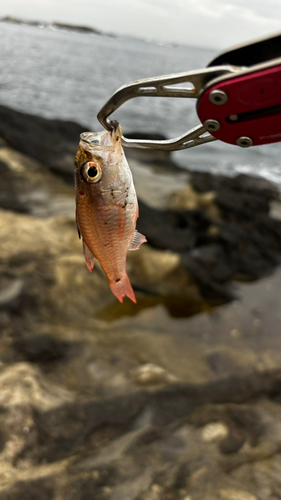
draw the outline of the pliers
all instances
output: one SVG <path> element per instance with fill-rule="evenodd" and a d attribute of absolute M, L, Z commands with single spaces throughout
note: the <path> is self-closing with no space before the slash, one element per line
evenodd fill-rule
<path fill-rule="evenodd" d="M 143 79 L 126 84 L 117 90 L 98 113 L 97 117 L 106 130 L 112 130 L 114 123 L 109 120 L 109 116 L 114 112 L 124 103 L 130 99 L 142 96 L 153 97 L 159 96 L 164 97 L 193 98 L 197 100 L 196 107 L 198 116 L 201 123 L 181 136 L 168 140 L 155 140 L 129 139 L 123 136 L 122 140 L 123 146 L 172 151 L 185 149 L 217 140 L 242 147 L 248 147 L 281 141 L 281 33 L 241 45 L 220 54 L 210 62 L 207 68 L 198 70 Z M 175 86 L 186 82 L 186 86 Z"/>

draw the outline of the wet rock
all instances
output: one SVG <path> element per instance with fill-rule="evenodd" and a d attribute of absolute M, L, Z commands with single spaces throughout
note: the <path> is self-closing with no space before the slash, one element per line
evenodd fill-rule
<path fill-rule="evenodd" d="M 140 202 L 140 216 L 138 222 L 138 228 L 140 232 L 146 235 L 149 244 L 156 248 L 163 249 L 167 249 L 178 252 L 193 248 L 202 234 L 208 229 L 210 223 L 206 217 L 198 210 L 190 211 L 179 210 L 175 211 L 160 211 L 149 207 Z"/>
<path fill-rule="evenodd" d="M 128 270 L 133 286 L 142 291 L 153 296 L 170 296 L 177 295 L 178 297 L 193 294 L 196 298 L 196 289 L 193 281 L 188 273 L 183 268 L 180 263 L 179 255 L 170 251 L 162 251 L 156 250 L 147 245 L 143 245 L 139 251 L 130 253 L 128 257 Z"/>
<path fill-rule="evenodd" d="M 215 373 L 221 376 L 221 375 L 231 372 L 232 374 L 236 374 L 241 373 L 242 368 L 240 363 L 239 367 L 236 360 L 231 358 L 228 352 L 217 351 L 210 353 L 207 357 L 207 362 Z"/>
<path fill-rule="evenodd" d="M 39 410 L 45 411 L 51 408 L 58 407 L 72 400 L 72 394 L 66 390 L 48 382 L 44 377 L 39 370 L 24 362 L 2 368 L 0 375 L 0 382 L 2 389 L 0 397 L 0 404 L 2 408 L 28 405 Z"/>
<path fill-rule="evenodd" d="M 49 481 L 41 480 L 40 479 L 36 481 L 24 482 L 19 482 L 14 485 L 11 489 L 7 498 L 10 500 L 53 500 L 55 497 L 55 492 L 53 486 L 47 482 Z"/>
<path fill-rule="evenodd" d="M 229 431 L 228 427 L 223 423 L 221 422 L 217 422 L 215 423 L 210 423 L 206 425 L 202 428 L 202 437 L 203 441 L 209 442 L 224 438 L 228 435 Z"/>
<path fill-rule="evenodd" d="M 254 177 L 242 174 L 237 175 L 235 178 L 231 178 L 220 175 L 215 176 L 207 172 L 191 172 L 191 183 L 194 189 L 200 193 L 212 191 L 221 191 L 225 189 L 229 189 L 236 192 L 238 196 L 240 192 L 248 193 L 267 200 L 274 199 L 279 200 L 279 192 L 275 186 L 267 180 L 259 177 Z"/>
<path fill-rule="evenodd" d="M 27 213 L 29 212 L 28 208 L 25 203 L 21 199 L 19 190 L 16 185 L 16 181 L 20 182 L 19 176 L 15 179 L 16 175 L 11 172 L 7 164 L 0 160 L 1 189 L 0 196 L 0 207 L 9 210 L 14 210 L 21 213 Z"/>
<path fill-rule="evenodd" d="M 79 135 L 87 128 L 70 121 L 51 120 L 10 109 L 0 105 L 0 135 L 12 148 L 40 161 L 43 165 L 47 165 L 50 169 L 63 176 L 73 179 L 73 162 L 75 151 L 79 141 Z"/>
<path fill-rule="evenodd" d="M 244 444 L 246 440 L 246 437 L 244 433 L 239 431 L 237 428 L 232 428 L 226 437 L 221 441 L 219 446 L 222 453 L 227 454 L 237 453 L 241 448 Z"/>
<path fill-rule="evenodd" d="M 132 422 L 146 409 L 151 413 L 150 424 L 157 427 L 165 426 L 184 417 L 191 419 L 192 412 L 197 408 L 208 403 L 220 404 L 234 402 L 245 402 L 260 395 L 271 394 L 280 387 L 280 375 L 270 373 L 261 375 L 253 374 L 249 376 L 223 379 L 215 383 L 199 384 L 179 384 L 169 385 L 162 389 L 138 392 L 109 398 L 95 399 L 65 404 L 50 410 L 37 412 L 34 416 L 34 430 L 38 436 L 39 442 L 33 444 L 32 448 L 27 447 L 22 456 L 40 463 L 44 460 L 50 462 L 71 456 L 86 446 L 87 442 L 95 442 L 100 428 L 113 425 L 121 431 L 124 426 L 129 429 Z M 130 448 L 137 437 L 142 435 L 142 431 L 124 436 L 116 448 L 116 460 L 122 453 L 121 441 L 124 445 L 126 450 L 129 442 Z M 84 462 L 94 468 L 100 460 L 105 461 L 97 456 L 89 461 Z M 112 449 L 110 444 L 110 453 L 105 454 L 107 462 L 112 455 Z M 147 420 L 143 430 L 146 434 Z M 143 440 L 144 447 L 147 440 Z"/>
<path fill-rule="evenodd" d="M 174 382 L 178 379 L 159 366 L 149 363 L 148 364 L 141 366 L 135 371 L 134 376 L 137 383 L 141 385 L 154 385 L 170 383 Z"/>
<path fill-rule="evenodd" d="M 221 498 L 225 499 L 226 500 L 257 500 L 257 497 L 246 491 L 241 490 L 237 489 L 221 489 L 219 493 Z"/>
<path fill-rule="evenodd" d="M 143 165 L 147 164 L 151 165 L 155 168 L 160 167 L 162 171 L 165 170 L 171 170 L 178 173 L 186 171 L 180 167 L 172 160 L 171 155 L 169 151 L 154 150 L 137 148 L 126 148 L 125 150 L 126 156 L 129 160 L 134 159 L 138 159 Z M 127 133 L 125 130 L 124 135 L 129 139 L 154 140 L 166 140 L 167 138 L 163 134 L 159 133 L 154 133 L 148 132 L 144 133 L 136 131 Z"/>
<path fill-rule="evenodd" d="M 279 491 L 281 431 L 280 395 L 280 274 L 269 276 L 259 283 L 237 287 L 239 299 L 220 308 L 210 307 L 214 302 L 227 301 L 233 296 L 232 279 L 253 279 L 267 274 L 278 264 L 280 256 L 280 221 L 269 216 L 268 208 L 279 203 L 276 191 L 267 182 L 242 176 L 233 179 L 187 172 L 182 190 L 168 201 L 172 191 L 166 189 L 163 204 L 159 204 L 160 195 L 153 206 L 149 203 L 154 187 L 147 191 L 145 202 L 140 204 L 139 230 L 147 235 L 150 242 L 128 256 L 128 272 L 137 294 L 138 304 L 119 304 L 110 292 L 106 278 L 97 263 L 92 275 L 88 273 L 74 224 L 73 189 L 49 169 L 72 179 L 73 154 L 79 133 L 78 127 L 51 120 L 39 121 L 27 115 L 26 124 L 33 120 L 33 130 L 23 130 L 24 116 L 11 111 L 6 130 L 0 143 L 0 168 L 4 178 L 0 200 L 0 277 L 1 281 L 0 448 L 0 498 L 4 500 L 59 498 L 74 500 L 201 500 L 268 498 Z M 143 168 L 153 170 L 153 181 L 157 188 L 157 175 L 167 183 L 170 159 L 168 154 L 155 156 L 148 154 Z M 177 192 L 184 176 L 173 169 L 175 182 L 168 187 Z M 44 135 L 39 139 L 26 145 L 35 126 Z M 132 165 L 141 173 L 140 157 L 132 157 Z M 62 148 L 64 167 L 57 160 L 57 147 Z M 202 291 L 209 300 L 202 300 Z"/>
<path fill-rule="evenodd" d="M 175 193 L 170 197 L 169 204 L 169 208 L 177 210 L 202 210 L 204 214 L 211 218 L 218 219 L 219 217 L 219 212 L 218 208 L 214 202 L 216 197 L 216 192 L 214 191 L 199 193 L 193 188 L 191 184 L 186 184 L 184 188 Z"/>
<path fill-rule="evenodd" d="M 55 214 L 62 213 L 67 213 L 72 214 L 74 209 L 73 188 L 69 188 L 62 180 L 45 168 L 43 164 L 23 154 L 12 149 L 5 144 L 0 149 L 0 163 L 1 177 L 2 181 L 0 191 L 0 207 L 9 210 L 21 213 L 25 213 L 36 216 L 45 217 Z"/>
<path fill-rule="evenodd" d="M 96 456 L 90 456 L 78 462 L 73 466 L 72 470 L 83 470 L 99 468 L 103 467 L 107 467 L 121 458 L 132 448 L 141 440 L 142 435 L 146 434 L 147 430 L 146 428 L 141 428 L 127 433 L 121 437 L 111 442 L 108 446 L 103 449 L 103 451 Z"/>
<path fill-rule="evenodd" d="M 15 280 L 7 279 L 2 278 L 1 282 L 2 288 L 0 292 L 0 309 L 10 307 L 17 307 L 23 292 L 24 281 L 20 279 L 13 279 Z"/>
<path fill-rule="evenodd" d="M 19 353 L 20 357 L 22 357 L 26 360 L 32 362 L 44 363 L 48 363 L 60 360 L 64 358 L 67 354 L 69 346 L 68 342 L 62 341 L 49 335 L 42 335 L 31 338 L 20 338 L 15 340 L 13 344 L 13 348 Z"/>

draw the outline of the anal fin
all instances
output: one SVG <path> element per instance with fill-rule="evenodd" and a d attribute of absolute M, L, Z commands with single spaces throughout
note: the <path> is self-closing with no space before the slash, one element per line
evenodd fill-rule
<path fill-rule="evenodd" d="M 83 239 L 83 251 L 86 263 L 87 266 L 90 272 L 91 274 L 92 272 L 94 267 L 95 257 L 86 244 Z"/>
<path fill-rule="evenodd" d="M 135 230 L 131 243 L 129 250 L 137 250 L 139 249 L 141 244 L 145 242 L 147 242 L 146 237 L 140 233 L 136 230 Z"/>

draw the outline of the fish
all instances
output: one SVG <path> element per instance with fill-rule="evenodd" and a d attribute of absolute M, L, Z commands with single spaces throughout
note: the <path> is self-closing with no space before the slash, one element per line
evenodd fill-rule
<path fill-rule="evenodd" d="M 136 298 L 126 270 L 126 262 L 128 250 L 138 250 L 141 244 L 147 241 L 145 237 L 136 230 L 136 224 L 139 213 L 138 203 L 131 171 L 125 156 L 121 143 L 122 131 L 121 125 L 115 122 L 112 131 L 92 132 L 85 132 L 80 135 L 80 140 L 75 158 L 75 184 L 76 206 L 76 220 L 79 237 L 82 238 L 84 255 L 87 267 L 91 273 L 94 268 L 95 259 L 97 259 L 106 275 L 111 291 L 122 304 L 126 295 L 136 304 Z"/>

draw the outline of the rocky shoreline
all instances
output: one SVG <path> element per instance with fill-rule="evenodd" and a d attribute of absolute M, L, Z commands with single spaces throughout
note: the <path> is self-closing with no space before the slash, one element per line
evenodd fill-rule
<path fill-rule="evenodd" d="M 126 301 L 122 307 L 112 296 L 99 265 L 91 276 L 87 271 L 74 224 L 73 177 L 73 159 L 79 136 L 86 128 L 74 123 L 50 120 L 25 114 L 0 106 L 0 234 L 0 322 L 1 328 L 0 389 L 0 499 L 124 500 L 274 500 L 281 493 L 280 424 L 280 369 L 281 365 L 280 314 L 281 205 L 279 191 L 266 180 L 241 175 L 233 179 L 179 169 L 167 154 L 155 154 L 126 150 L 140 201 L 139 230 L 147 236 L 148 244 L 128 256 L 128 270 L 138 301 L 137 307 Z"/>

